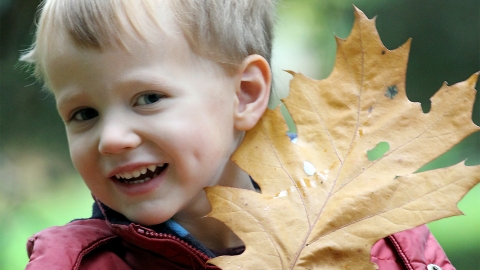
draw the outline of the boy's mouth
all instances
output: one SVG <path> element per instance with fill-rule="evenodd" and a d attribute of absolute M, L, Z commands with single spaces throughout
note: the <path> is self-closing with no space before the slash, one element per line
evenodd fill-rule
<path fill-rule="evenodd" d="M 144 183 L 154 178 L 167 168 L 168 164 L 166 163 L 162 164 L 145 166 L 139 168 L 133 171 L 124 173 L 117 174 L 112 177 L 112 179 L 128 184 L 139 184 Z"/>

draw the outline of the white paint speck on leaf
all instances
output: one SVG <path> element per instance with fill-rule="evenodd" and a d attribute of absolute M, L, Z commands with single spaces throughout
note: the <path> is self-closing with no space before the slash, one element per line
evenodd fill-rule
<path fill-rule="evenodd" d="M 314 165 L 307 161 L 304 161 L 304 170 L 307 175 L 311 176 L 315 174 L 316 170 L 316 167 L 315 169 Z"/>

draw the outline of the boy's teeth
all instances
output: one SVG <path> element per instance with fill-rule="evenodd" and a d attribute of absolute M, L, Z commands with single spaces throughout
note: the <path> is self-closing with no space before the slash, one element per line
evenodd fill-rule
<path fill-rule="evenodd" d="M 158 165 L 149 165 L 148 168 L 151 172 L 154 172 L 156 170 L 157 166 Z M 163 166 L 163 164 L 162 164 L 158 166 Z"/>
<path fill-rule="evenodd" d="M 133 183 L 142 183 L 149 180 L 151 179 L 147 177 L 147 178 L 143 180 L 127 181 L 126 180 L 139 177 L 140 176 L 147 173 L 147 170 L 154 172 L 157 168 L 158 167 L 162 167 L 166 164 L 160 164 L 156 165 L 150 165 L 141 167 L 133 171 L 119 174 L 116 174 L 115 177 L 124 181 L 124 182 Z"/>

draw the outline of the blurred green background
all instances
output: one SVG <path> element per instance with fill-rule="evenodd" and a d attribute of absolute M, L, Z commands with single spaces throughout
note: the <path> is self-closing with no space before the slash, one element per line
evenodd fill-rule
<path fill-rule="evenodd" d="M 63 224 L 75 218 L 88 217 L 93 200 L 69 161 L 67 145 L 62 123 L 55 110 L 54 100 L 17 62 L 20 52 L 28 48 L 33 38 L 35 12 L 40 0 L 0 0 L 0 222 L 0 269 L 23 269 L 27 261 L 25 246 L 26 239 L 35 232 L 50 226 Z M 279 4 L 273 64 L 276 94 L 283 97 L 287 91 L 289 77 L 281 69 L 290 69 L 317 79 L 325 78 L 331 71 L 335 54 L 334 35 L 344 38 L 348 36 L 353 23 L 353 3 L 371 17 L 377 15 L 377 27 L 386 48 L 396 49 L 409 38 L 413 38 L 407 75 L 407 93 L 411 101 L 421 102 L 426 113 L 430 107 L 429 99 L 445 81 L 451 84 L 464 80 L 480 69 L 480 4 L 478 0 L 365 0 L 361 1 L 331 0 L 284 0 Z M 465 215 L 432 222 L 429 226 L 457 268 L 480 270 L 480 185 L 476 185 L 458 205 Z M 425 169 L 452 165 L 466 159 L 466 165 L 480 165 L 480 133 L 476 133 L 430 164 Z M 473 121 L 480 126 L 480 97 L 474 105 Z"/>

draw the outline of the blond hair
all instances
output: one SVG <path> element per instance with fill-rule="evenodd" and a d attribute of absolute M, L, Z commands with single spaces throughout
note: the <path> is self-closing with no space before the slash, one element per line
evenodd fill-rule
<path fill-rule="evenodd" d="M 127 47 L 123 40 L 125 37 L 138 38 L 148 41 L 150 36 L 160 29 L 166 31 L 162 27 L 163 18 L 156 16 L 158 9 L 169 8 L 172 17 L 177 23 L 194 52 L 210 59 L 228 68 L 240 64 L 248 55 L 258 54 L 270 61 L 271 53 L 275 0 L 171 0 L 167 1 L 153 0 L 44 0 L 40 6 L 38 26 L 34 43 L 29 51 L 22 55 L 20 60 L 34 65 L 36 78 L 45 80 L 44 60 L 54 47 L 57 34 L 64 30 L 77 46 L 102 50 L 115 46 Z"/>

